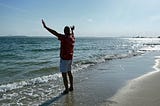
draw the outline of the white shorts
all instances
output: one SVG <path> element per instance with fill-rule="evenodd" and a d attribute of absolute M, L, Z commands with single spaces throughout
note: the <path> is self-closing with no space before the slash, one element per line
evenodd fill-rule
<path fill-rule="evenodd" d="M 69 71 L 71 71 L 72 61 L 73 60 L 63 60 L 61 57 L 60 62 L 60 72 L 65 73 Z"/>

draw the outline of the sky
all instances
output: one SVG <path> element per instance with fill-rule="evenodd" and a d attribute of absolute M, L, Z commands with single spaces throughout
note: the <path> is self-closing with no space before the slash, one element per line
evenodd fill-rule
<path fill-rule="evenodd" d="M 51 34 L 42 27 L 41 20 L 42 18 L 46 22 L 47 26 L 55 30 L 60 33 L 63 33 L 63 29 L 66 25 L 70 26 L 75 25 L 75 34 L 78 36 L 102 36 L 106 37 L 119 36 L 160 36 L 160 0 L 0 0 L 0 36 L 5 35 L 17 35 L 40 36 L 46 36 Z"/>

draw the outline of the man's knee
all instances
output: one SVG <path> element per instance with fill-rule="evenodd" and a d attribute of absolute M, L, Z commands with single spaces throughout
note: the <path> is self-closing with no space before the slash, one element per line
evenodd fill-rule
<path fill-rule="evenodd" d="M 62 77 L 65 78 L 67 78 L 67 73 L 62 73 Z"/>
<path fill-rule="evenodd" d="M 68 76 L 72 76 L 72 75 L 71 71 L 68 71 Z"/>

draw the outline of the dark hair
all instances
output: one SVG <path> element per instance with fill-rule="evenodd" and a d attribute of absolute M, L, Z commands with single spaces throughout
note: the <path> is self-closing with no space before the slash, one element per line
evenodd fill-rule
<path fill-rule="evenodd" d="M 70 31 L 71 33 L 70 29 L 71 30 L 69 26 L 65 26 L 64 29 L 65 36 L 66 35 L 70 35 Z"/>

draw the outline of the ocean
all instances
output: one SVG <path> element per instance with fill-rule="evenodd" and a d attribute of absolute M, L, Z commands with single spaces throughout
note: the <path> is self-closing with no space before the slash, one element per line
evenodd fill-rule
<path fill-rule="evenodd" d="M 45 101 L 49 98 L 59 94 L 64 89 L 61 74 L 59 71 L 59 65 L 60 57 L 59 59 L 60 46 L 60 42 L 56 38 L 52 37 L 0 37 L 0 105 L 31 105 L 37 105 L 41 103 L 39 102 Z M 160 38 L 132 38 L 110 37 L 77 37 L 74 50 L 74 57 L 72 70 L 74 74 L 87 71 L 86 69 L 94 65 L 108 61 L 113 61 L 118 59 L 129 58 L 140 55 L 143 55 L 144 53 L 149 51 L 160 50 Z M 77 83 L 81 80 L 76 79 Z"/>

